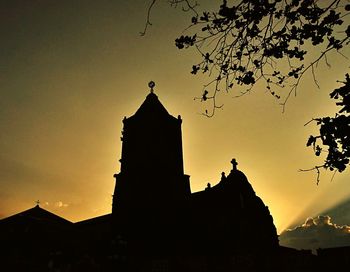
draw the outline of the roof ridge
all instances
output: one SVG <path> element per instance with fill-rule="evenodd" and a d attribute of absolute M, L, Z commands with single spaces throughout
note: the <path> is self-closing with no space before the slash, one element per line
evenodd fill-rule
<path fill-rule="evenodd" d="M 43 208 L 38 205 L 36 205 L 36 206 L 23 211 L 10 216 L 2 219 L 0 221 L 5 221 L 10 220 L 16 217 L 21 217 L 25 216 L 29 218 L 42 219 L 48 221 L 53 221 L 49 218 L 41 217 L 39 216 L 38 218 L 37 214 L 33 213 L 38 211 L 42 213 L 42 215 L 50 216 L 51 218 L 52 219 L 54 218 L 63 222 L 69 223 L 73 223 L 72 222 L 58 215 Z"/>

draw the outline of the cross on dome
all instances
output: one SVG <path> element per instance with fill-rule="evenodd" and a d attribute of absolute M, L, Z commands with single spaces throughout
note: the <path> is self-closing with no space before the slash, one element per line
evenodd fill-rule
<path fill-rule="evenodd" d="M 237 166 L 238 164 L 235 158 L 234 157 L 231 161 L 232 167 L 233 170 L 237 170 Z"/>

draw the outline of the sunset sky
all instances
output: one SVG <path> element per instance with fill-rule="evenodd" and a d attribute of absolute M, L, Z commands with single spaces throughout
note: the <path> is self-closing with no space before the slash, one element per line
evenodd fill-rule
<path fill-rule="evenodd" d="M 194 50 L 179 51 L 173 42 L 188 25 L 191 16 L 160 1 L 152 11 L 152 24 L 144 38 L 138 34 L 143 30 L 149 1 L 139 0 L 84 0 L 78 1 L 30 0 L 1 1 L 0 8 L 1 49 L 0 60 L 0 218 L 31 208 L 39 199 L 42 207 L 74 222 L 111 212 L 112 196 L 114 185 L 113 174 L 120 171 L 122 118 L 134 114 L 149 92 L 147 84 L 151 80 L 156 82 L 155 92 L 163 104 L 173 116 L 181 115 L 183 120 L 184 171 L 190 176 L 192 192 L 204 189 L 207 183 L 217 184 L 223 171 L 230 172 L 232 157 L 237 159 L 239 169 L 245 173 L 257 194 L 269 208 L 279 233 L 294 224 L 303 222 L 307 217 L 316 216 L 340 204 L 350 198 L 350 186 L 349 171 L 336 175 L 331 182 L 332 173 L 322 172 L 320 185 L 316 186 L 316 172 L 298 172 L 322 163 L 322 158 L 316 158 L 306 144 L 309 135 L 317 132 L 315 123 L 304 126 L 311 118 L 332 114 L 335 110 L 334 102 L 329 99 L 329 92 L 339 85 L 335 80 L 344 78 L 350 62 L 337 53 L 329 56 L 330 69 L 322 61 L 315 72 L 321 88 L 317 89 L 310 74 L 306 74 L 295 98 L 291 97 L 283 114 L 278 101 L 258 85 L 251 94 L 238 98 L 233 98 L 237 93 L 222 94 L 218 99 L 225 105 L 212 119 L 202 116 L 203 105 L 192 98 L 201 94 L 202 87 L 209 79 L 190 75 L 191 66 L 200 59 Z M 350 224 L 350 211 L 341 214 L 343 224 Z M 209 7 L 217 1 L 201 1 L 201 8 Z M 331 221 L 337 223 L 336 212 Z"/>

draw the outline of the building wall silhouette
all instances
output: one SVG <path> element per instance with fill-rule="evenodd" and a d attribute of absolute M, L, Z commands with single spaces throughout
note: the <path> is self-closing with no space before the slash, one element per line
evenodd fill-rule
<path fill-rule="evenodd" d="M 181 126 L 182 122 L 180 115 L 177 119 L 170 115 L 158 99 L 157 95 L 151 92 L 133 116 L 123 119 L 121 167 L 121 171 L 114 176 L 116 180 L 113 203 L 114 230 L 128 241 L 130 250 L 136 254 L 164 255 L 195 254 L 228 254 L 243 252 L 271 251 L 278 247 L 278 240 L 275 226 L 268 209 L 254 191 L 244 174 L 238 170 L 235 163 L 231 172 L 227 177 L 223 176 L 221 181 L 215 186 L 204 191 L 191 194 L 189 180 L 189 176 L 184 174 L 183 164 Z"/>
<path fill-rule="evenodd" d="M 244 173 L 238 170 L 236 161 L 232 159 L 232 169 L 228 175 L 222 173 L 221 179 L 213 187 L 209 184 L 203 191 L 191 193 L 189 180 L 189 176 L 184 173 L 182 152 L 181 117 L 176 118 L 170 115 L 152 91 L 134 115 L 123 120 L 121 165 L 120 172 L 115 175 L 115 189 L 113 199 L 112 213 L 75 223 L 70 222 L 43 209 L 38 205 L 33 208 L 10 217 L 0 220 L 0 271 L 129 271 L 135 272 L 168 271 L 210 272 L 217 271 L 291 271 L 328 271 L 333 263 L 349 264 L 349 248 L 317 250 L 320 258 L 305 250 L 298 250 L 279 246 L 277 232 L 268 208 L 256 194 Z"/>
<path fill-rule="evenodd" d="M 186 212 L 185 208 L 190 196 L 189 176 L 184 174 L 183 163 L 181 129 L 181 117 L 176 118 L 170 115 L 152 91 L 146 98 L 144 102 L 134 115 L 123 120 L 121 168 L 121 172 L 115 175 L 116 182 L 113 200 L 113 207 L 112 211 L 116 230 L 127 239 L 133 250 L 142 250 L 143 253 L 166 252 L 174 249 L 174 245 L 183 234 L 183 219 Z"/>

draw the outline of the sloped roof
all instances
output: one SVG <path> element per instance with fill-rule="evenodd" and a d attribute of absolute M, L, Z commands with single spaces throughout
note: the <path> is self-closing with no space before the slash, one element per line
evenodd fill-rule
<path fill-rule="evenodd" d="M 164 114 L 169 114 L 165 108 L 159 100 L 157 95 L 152 92 L 150 92 L 143 103 L 140 107 L 135 114 L 142 114 L 147 113 L 150 111 L 156 112 Z"/>
<path fill-rule="evenodd" d="M 158 98 L 158 96 L 152 92 L 150 92 L 146 97 L 146 98 L 134 115 L 126 119 L 129 120 L 143 118 L 159 118 L 164 119 L 168 118 L 177 120 L 175 119 L 178 119 L 169 114 L 165 107 L 162 104 Z"/>
<path fill-rule="evenodd" d="M 88 225 L 92 225 L 104 223 L 110 223 L 110 222 L 112 219 L 112 214 L 106 214 L 104 215 L 80 221 L 75 223 L 75 225 L 80 226 Z"/>
<path fill-rule="evenodd" d="M 5 223 L 13 223 L 25 221 L 35 222 L 42 222 L 60 224 L 71 224 L 73 223 L 61 217 L 42 208 L 38 205 L 34 207 L 24 211 L 0 220 L 0 224 Z"/>

